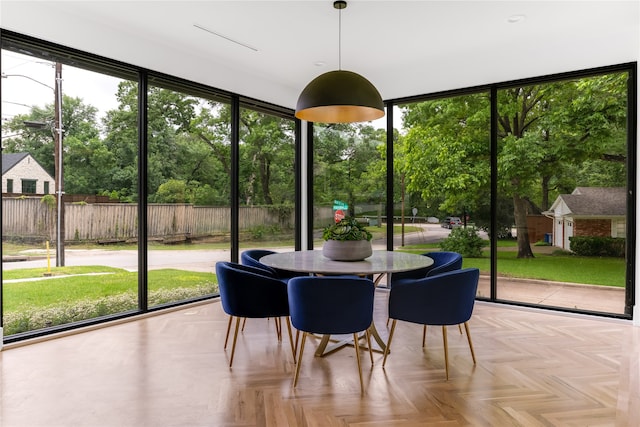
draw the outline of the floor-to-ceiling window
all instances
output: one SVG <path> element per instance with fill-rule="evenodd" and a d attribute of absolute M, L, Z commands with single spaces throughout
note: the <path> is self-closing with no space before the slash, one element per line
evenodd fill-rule
<path fill-rule="evenodd" d="M 164 306 L 216 296 L 215 261 L 237 259 L 241 241 L 244 248 L 281 246 L 291 249 L 295 246 L 296 162 L 297 135 L 291 110 L 111 61 L 3 31 L 2 133 L 3 153 L 3 257 L 2 314 L 5 342 L 157 309 Z M 18 88 L 20 79 L 33 88 Z M 5 177 L 5 165 L 16 166 Z M 59 172 L 63 178 L 59 188 L 55 178 Z M 57 195 L 64 193 L 64 199 L 59 205 Z M 43 91 L 31 99 L 31 91 Z"/>
<path fill-rule="evenodd" d="M 3 181 L 22 182 L 22 188 L 3 185 L 2 212 L 2 250 L 3 256 L 2 313 L 5 336 L 37 333 L 45 329 L 56 330 L 72 324 L 132 311 L 138 308 L 137 176 L 138 138 L 135 113 L 127 109 L 137 103 L 137 76 L 132 71 L 71 59 L 59 52 L 34 48 L 25 49 L 3 39 L 2 58 L 2 142 Z"/>
<path fill-rule="evenodd" d="M 445 250 L 463 253 L 465 258 L 476 257 L 487 260 L 478 290 L 478 296 L 489 296 L 489 232 L 491 224 L 490 109 L 490 94 L 487 90 L 414 102 L 400 105 L 404 130 L 394 149 L 394 166 L 396 187 L 403 196 L 404 213 L 410 220 L 404 236 L 405 248 L 422 253 Z"/>
<path fill-rule="evenodd" d="M 230 100 L 163 79 L 151 77 L 147 92 L 146 166 L 147 216 L 147 264 L 148 302 L 149 307 L 216 294 L 217 286 L 214 279 L 215 261 L 230 261 L 230 207 L 231 143 Z"/>
<path fill-rule="evenodd" d="M 320 248 L 324 242 L 322 238 L 322 230 L 343 217 L 353 217 L 365 224 L 373 236 L 372 244 L 375 249 L 386 249 L 385 239 L 387 219 L 385 215 L 386 190 L 386 174 L 385 149 L 386 133 L 384 129 L 374 127 L 371 123 L 358 123 L 356 124 L 315 124 L 313 140 L 313 208 L 314 247 Z"/>
<path fill-rule="evenodd" d="M 248 107 L 240 107 L 239 148 L 239 186 L 238 190 L 239 214 L 239 246 L 241 252 L 248 249 L 279 250 L 292 250 L 295 246 L 295 148 L 295 123 L 292 119 L 252 109 Z"/>
<path fill-rule="evenodd" d="M 497 212 L 509 222 L 501 222 L 500 226 L 511 231 L 511 249 L 497 252 L 497 299 L 581 310 L 621 314 L 625 313 L 626 255 L 628 233 L 627 206 L 629 176 L 627 119 L 629 112 L 627 103 L 628 71 L 612 71 L 599 74 L 552 81 L 535 82 L 502 88 L 497 91 L 497 199 L 503 201 L 504 211 Z M 578 287 L 595 298 L 580 298 L 575 291 Z"/>
<path fill-rule="evenodd" d="M 398 104 L 402 112 L 403 132 L 394 150 L 394 177 L 405 202 L 418 207 L 415 212 L 424 212 L 427 233 L 414 234 L 407 249 L 416 251 L 453 250 L 464 253 L 464 267 L 479 267 L 482 271 L 478 298 L 528 305 L 550 307 L 573 311 L 600 313 L 624 317 L 629 315 L 632 302 L 633 264 L 635 213 L 629 206 L 629 196 L 634 185 L 634 108 L 628 104 L 628 96 L 634 93 L 635 83 L 632 66 L 622 65 L 604 69 L 488 86 L 474 93 L 456 92 Z"/>

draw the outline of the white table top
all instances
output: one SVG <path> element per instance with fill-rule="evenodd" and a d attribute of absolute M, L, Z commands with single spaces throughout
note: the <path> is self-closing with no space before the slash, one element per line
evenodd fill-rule
<path fill-rule="evenodd" d="M 260 262 L 273 268 L 292 271 L 325 274 L 339 274 L 362 275 L 401 272 L 427 267 L 434 263 L 432 258 L 420 255 L 391 251 L 374 251 L 371 256 L 362 261 L 334 261 L 324 257 L 321 250 L 300 251 L 271 254 L 260 258 Z"/>

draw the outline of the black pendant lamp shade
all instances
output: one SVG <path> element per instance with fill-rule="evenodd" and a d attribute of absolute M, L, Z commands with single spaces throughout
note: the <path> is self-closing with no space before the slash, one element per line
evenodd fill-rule
<path fill-rule="evenodd" d="M 384 105 L 381 97 L 374 85 L 361 75 L 350 71 L 338 70 L 325 73 L 312 80 L 303 90 L 298 99 L 295 116 L 300 119 L 313 122 L 328 123 L 344 123 L 369 121 L 384 117 Z"/>
<path fill-rule="evenodd" d="M 328 123 L 345 123 L 371 121 L 383 117 L 385 113 L 382 98 L 375 86 L 364 77 L 354 72 L 338 69 L 340 70 L 325 73 L 312 80 L 302 91 L 297 101 L 295 117 L 299 119 L 311 122 Z M 334 8 L 341 10 L 346 8 L 346 1 L 334 1 Z"/>

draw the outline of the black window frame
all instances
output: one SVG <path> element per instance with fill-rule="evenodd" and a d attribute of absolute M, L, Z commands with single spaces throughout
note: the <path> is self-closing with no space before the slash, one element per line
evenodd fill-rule
<path fill-rule="evenodd" d="M 37 181 L 38 180 L 22 178 L 24 179 L 21 179 L 21 193 L 24 194 L 28 194 L 33 195 L 37 194 Z"/>

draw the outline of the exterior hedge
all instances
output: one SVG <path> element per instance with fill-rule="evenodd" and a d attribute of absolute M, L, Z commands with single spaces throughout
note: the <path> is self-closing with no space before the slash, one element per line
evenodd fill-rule
<path fill-rule="evenodd" d="M 580 256 L 594 256 L 617 257 L 624 258 L 625 254 L 626 242 L 625 238 L 600 237 L 590 236 L 574 236 L 569 238 L 571 251 Z"/>

